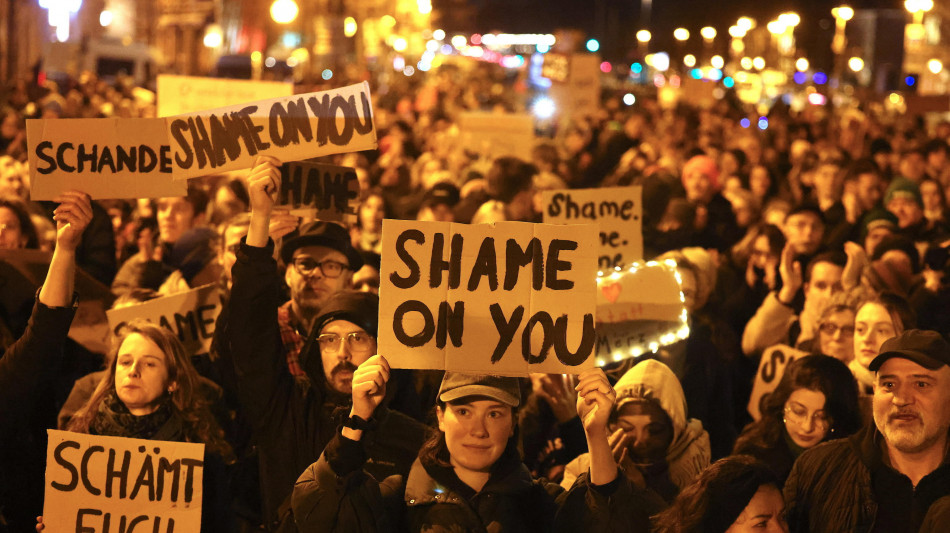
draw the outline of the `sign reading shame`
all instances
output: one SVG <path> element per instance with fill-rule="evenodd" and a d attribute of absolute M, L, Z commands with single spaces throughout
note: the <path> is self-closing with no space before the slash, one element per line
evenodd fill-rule
<path fill-rule="evenodd" d="M 280 169 L 282 179 L 276 207 L 292 210 L 308 210 L 315 213 L 314 218 L 325 221 L 343 221 L 357 217 L 360 199 L 360 186 L 355 170 L 351 168 L 318 163 L 302 162 L 283 163 Z"/>
<path fill-rule="evenodd" d="M 642 259 L 643 251 L 642 226 L 642 188 L 638 186 L 594 189 L 543 191 L 542 196 L 544 223 L 561 224 L 577 224 L 586 223 L 597 224 L 599 228 L 599 252 L 598 263 L 600 270 L 605 271 L 631 264 Z"/>
<path fill-rule="evenodd" d="M 29 120 L 27 125 L 30 169 L 34 200 L 46 200 L 69 188 L 80 188 L 95 198 L 182 196 L 186 193 L 184 183 L 174 192 L 156 189 L 157 185 L 227 171 L 251 168 L 258 155 L 270 155 L 287 162 L 339 153 L 366 150 L 377 147 L 368 83 L 338 89 L 253 102 L 171 117 L 151 119 L 69 119 Z"/>
<path fill-rule="evenodd" d="M 475 373 L 518 375 L 534 372 L 575 374 L 593 366 L 596 253 L 596 227 L 591 225 L 559 226 L 513 222 L 479 225 L 391 220 L 383 222 L 379 352 L 385 355 L 394 368 L 430 368 Z"/>
<path fill-rule="evenodd" d="M 110 329 L 116 333 L 127 323 L 136 318 L 144 318 L 175 333 L 184 346 L 188 355 L 193 355 L 207 353 L 210 349 L 217 319 L 222 307 L 218 289 L 213 283 L 187 291 L 133 305 L 106 311 Z"/>
<path fill-rule="evenodd" d="M 201 515 L 204 444 L 171 442 L 82 434 L 49 429 L 43 520 L 46 531 L 86 533 L 109 532 L 189 533 L 200 531 Z"/>

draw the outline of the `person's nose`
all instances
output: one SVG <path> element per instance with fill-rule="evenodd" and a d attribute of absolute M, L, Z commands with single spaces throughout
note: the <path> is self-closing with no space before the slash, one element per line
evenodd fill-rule
<path fill-rule="evenodd" d="M 128 374 L 132 377 L 140 377 L 141 375 L 141 366 L 142 362 L 137 361 L 132 364 L 130 374 Z"/>
<path fill-rule="evenodd" d="M 470 427 L 470 434 L 476 437 L 483 438 L 488 436 L 487 425 L 484 417 L 474 417 L 474 418 Z"/>
<path fill-rule="evenodd" d="M 347 361 L 352 359 L 352 356 L 347 338 L 345 336 L 340 339 L 340 344 L 337 355 L 337 358 L 342 361 Z"/>
<path fill-rule="evenodd" d="M 892 394 L 892 402 L 895 406 L 900 407 L 909 405 L 913 403 L 913 397 L 910 393 L 910 387 L 907 387 L 899 385 L 895 385 L 895 388 Z"/>
<path fill-rule="evenodd" d="M 811 433 L 815 428 L 815 424 L 814 420 L 812 416 L 807 416 L 801 424 L 801 428 L 807 433 Z"/>

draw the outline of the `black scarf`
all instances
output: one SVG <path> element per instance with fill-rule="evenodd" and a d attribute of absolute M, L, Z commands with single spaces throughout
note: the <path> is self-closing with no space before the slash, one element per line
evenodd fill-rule
<path fill-rule="evenodd" d="M 180 433 L 180 424 L 175 424 L 173 419 L 178 420 L 173 415 L 170 398 L 165 394 L 160 401 L 158 408 L 152 413 L 141 416 L 133 415 L 112 390 L 108 393 L 100 404 L 98 412 L 92 424 L 91 433 L 100 435 L 159 440 L 175 440 L 176 433 Z"/>

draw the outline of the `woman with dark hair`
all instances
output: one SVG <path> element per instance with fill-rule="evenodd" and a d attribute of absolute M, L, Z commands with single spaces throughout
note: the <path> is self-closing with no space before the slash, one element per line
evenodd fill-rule
<path fill-rule="evenodd" d="M 724 458 L 714 463 L 701 474 L 696 482 L 684 489 L 669 508 L 654 518 L 655 533 L 737 533 L 758 531 L 788 533 L 788 527 L 784 517 L 785 506 L 779 482 L 771 468 L 748 455 L 738 455 Z"/>
<path fill-rule="evenodd" d="M 383 356 L 376 355 L 361 364 L 352 377 L 353 405 L 348 419 L 317 461 L 302 474 L 296 484 L 292 499 L 295 520 L 300 531 L 403 531 L 432 533 L 438 531 L 580 531 L 597 523 L 617 525 L 627 531 L 647 531 L 649 516 L 662 506 L 620 474 L 607 438 L 607 422 L 616 394 L 600 368 L 579 375 L 577 412 L 582 422 L 590 451 L 590 467 L 567 492 L 554 483 L 532 478 L 518 454 L 517 412 L 522 396 L 518 378 L 446 372 L 437 397 L 438 429 L 424 445 L 407 478 L 393 477 L 378 482 L 361 470 L 366 460 L 363 441 L 364 431 L 373 427 L 374 413 L 384 396 L 391 369 Z"/>
<path fill-rule="evenodd" d="M 15 200 L 0 198 L 0 249 L 39 249 L 39 241 L 37 232 L 28 212 L 22 203 Z"/>
<path fill-rule="evenodd" d="M 834 358 L 823 355 L 807 355 L 789 364 L 775 390 L 765 398 L 761 418 L 747 426 L 737 440 L 733 454 L 748 454 L 768 464 L 783 485 L 796 458 L 804 451 L 824 441 L 849 436 L 860 428 L 861 422 L 859 413 L 856 381 L 844 363 Z"/>

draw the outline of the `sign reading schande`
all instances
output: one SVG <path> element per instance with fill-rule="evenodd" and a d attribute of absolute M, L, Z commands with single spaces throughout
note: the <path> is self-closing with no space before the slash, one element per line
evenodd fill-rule
<path fill-rule="evenodd" d="M 170 117 L 151 119 L 69 119 L 29 120 L 27 125 L 32 192 L 34 200 L 51 199 L 64 189 L 77 188 L 97 198 L 184 196 L 184 183 L 168 194 L 171 182 L 226 171 L 251 168 L 257 155 L 271 155 L 287 162 L 339 153 L 366 150 L 377 147 L 368 83 L 339 89 L 261 101 Z"/>
<path fill-rule="evenodd" d="M 43 519 L 45 531 L 87 533 L 115 531 L 132 532 L 136 530 L 162 533 L 200 531 L 202 498 L 202 478 L 204 466 L 204 444 L 171 442 L 82 434 L 48 429 L 49 437 Z"/>
<path fill-rule="evenodd" d="M 592 354 L 596 339 L 594 328 L 596 258 L 596 227 L 591 225 L 559 226 L 513 222 L 482 225 L 386 220 L 383 224 L 379 351 L 397 368 L 431 368 L 476 373 L 519 375 L 535 372 L 575 374 L 594 365 Z"/>

